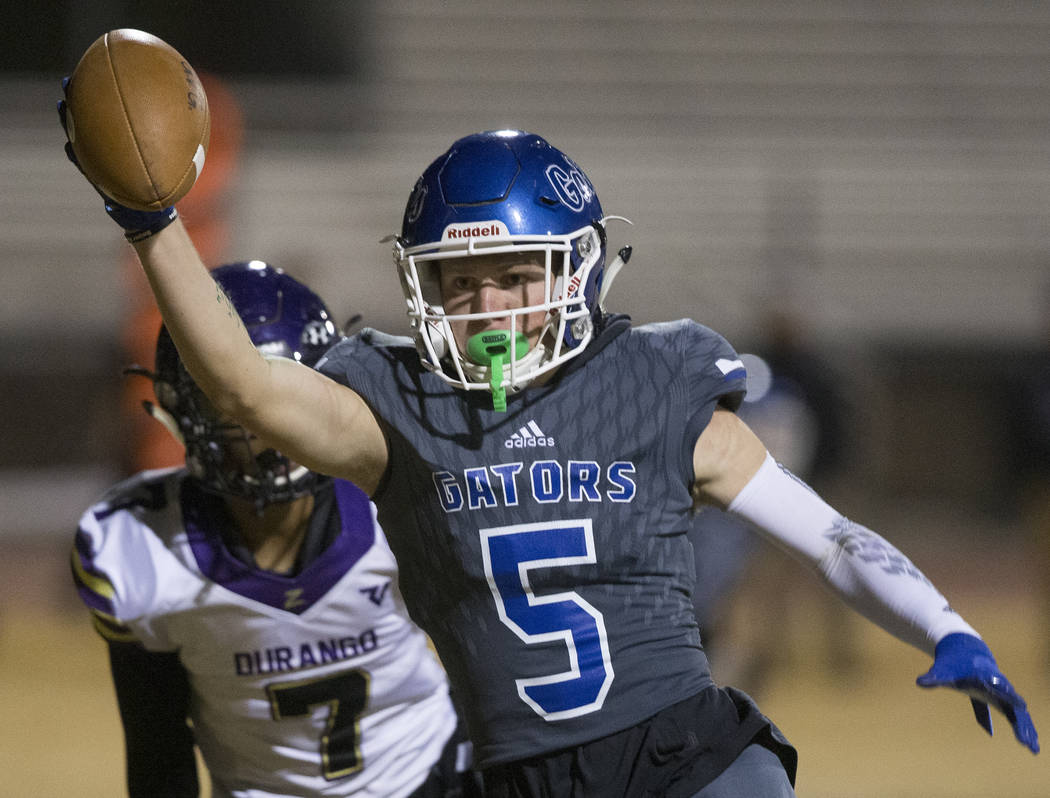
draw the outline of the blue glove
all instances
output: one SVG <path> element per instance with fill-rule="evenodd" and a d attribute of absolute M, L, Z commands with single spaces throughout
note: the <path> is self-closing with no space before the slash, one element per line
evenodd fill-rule
<path fill-rule="evenodd" d="M 934 664 L 928 672 L 918 677 L 917 684 L 922 687 L 946 686 L 969 694 L 977 721 L 991 736 L 992 723 L 988 704 L 992 704 L 1009 720 L 1018 741 L 1035 753 L 1039 753 L 1038 735 L 1027 709 L 1026 703 L 1000 671 L 988 646 L 978 637 L 963 632 L 946 635 L 936 646 Z"/>
<path fill-rule="evenodd" d="M 92 184 L 103 199 L 107 214 L 124 230 L 126 239 L 132 243 L 148 238 L 166 227 L 179 216 L 174 206 L 157 211 L 138 211 L 119 204 Z M 66 134 L 65 152 L 68 159 L 83 173 L 69 139 L 67 123 L 67 104 L 64 98 L 58 101 L 58 113 L 63 130 Z M 70 77 L 64 77 L 61 83 L 64 95 L 68 92 Z"/>

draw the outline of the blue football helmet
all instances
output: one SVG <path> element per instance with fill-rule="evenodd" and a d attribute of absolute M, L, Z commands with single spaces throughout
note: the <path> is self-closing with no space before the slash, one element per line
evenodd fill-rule
<path fill-rule="evenodd" d="M 427 168 L 417 182 L 407 202 L 400 236 L 394 237 L 394 256 L 406 299 L 409 318 L 423 365 L 451 384 L 466 390 L 519 390 L 538 376 L 553 370 L 581 352 L 591 340 L 599 314 L 606 246 L 605 221 L 605 217 L 593 186 L 581 169 L 569 157 L 538 136 L 517 129 L 481 132 L 459 139 Z M 535 345 L 515 351 L 499 376 L 492 374 L 489 364 L 472 359 L 466 342 L 456 342 L 449 322 L 508 316 L 508 311 L 446 315 L 440 293 L 439 263 L 448 259 L 511 252 L 544 254 L 546 266 L 546 302 L 511 311 L 511 337 L 520 332 L 526 314 L 544 312 L 542 333 Z"/>
<path fill-rule="evenodd" d="M 147 402 L 147 410 L 160 421 L 186 446 L 186 463 L 190 473 L 212 492 L 250 499 L 260 508 L 266 504 L 292 500 L 313 491 L 322 478 L 316 473 L 293 463 L 272 448 L 253 454 L 250 434 L 241 426 L 220 418 L 188 373 L 166 328 L 162 326 L 157 340 L 155 372 L 150 373 L 159 407 Z M 267 355 L 289 357 L 312 367 L 341 335 L 325 305 L 315 293 L 283 271 L 259 260 L 224 265 L 211 272 L 234 306 L 257 349 Z"/>

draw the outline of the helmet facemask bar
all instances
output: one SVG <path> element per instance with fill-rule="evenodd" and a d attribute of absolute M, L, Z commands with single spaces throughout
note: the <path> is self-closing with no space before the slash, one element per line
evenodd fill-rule
<path fill-rule="evenodd" d="M 176 375 L 153 376 L 160 407 L 148 408 L 155 417 L 164 414 L 168 419 L 160 418 L 168 428 L 178 432 L 177 436 L 185 446 L 187 469 L 207 491 L 224 496 L 236 496 L 251 501 L 259 508 L 272 503 L 291 501 L 313 492 L 317 487 L 319 476 L 303 466 L 297 465 L 273 449 L 253 451 L 251 434 L 241 426 L 220 420 L 208 401 L 179 362 Z"/>
<path fill-rule="evenodd" d="M 522 331 L 524 317 L 543 312 L 543 321 L 538 335 L 522 357 L 513 356 L 504 364 L 502 385 L 512 391 L 520 390 L 539 376 L 554 370 L 583 350 L 593 335 L 591 297 L 587 295 L 592 271 L 601 266 L 603 252 L 600 232 L 594 224 L 563 235 L 532 235 L 504 236 L 497 240 L 470 238 L 450 246 L 446 242 L 405 247 L 395 241 L 394 258 L 399 270 L 409 315 L 423 365 L 452 385 L 468 390 L 487 390 L 492 387 L 491 370 L 487 364 L 476 363 L 463 354 L 467 342 L 456 342 L 450 323 L 509 317 L 511 335 Z M 441 297 L 439 269 L 441 261 L 483 255 L 542 252 L 544 256 L 544 303 L 535 305 L 480 313 L 446 314 Z M 580 264 L 574 267 L 574 257 L 578 258 Z"/>

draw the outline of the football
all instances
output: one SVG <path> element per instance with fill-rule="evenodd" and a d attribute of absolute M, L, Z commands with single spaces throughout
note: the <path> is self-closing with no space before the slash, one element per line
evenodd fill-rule
<path fill-rule="evenodd" d="M 175 203 L 189 191 L 203 168 L 210 135 L 210 118 L 206 96 L 196 72 L 176 50 L 156 36 L 134 29 L 116 29 L 103 34 L 88 47 L 73 71 L 66 92 L 66 130 L 75 155 L 85 176 L 111 199 L 136 210 L 161 210 Z"/>

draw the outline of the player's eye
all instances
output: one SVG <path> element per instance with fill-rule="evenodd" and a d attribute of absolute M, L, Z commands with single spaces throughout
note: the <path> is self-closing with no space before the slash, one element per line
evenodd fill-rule
<path fill-rule="evenodd" d="M 541 267 L 525 267 L 509 271 L 504 274 L 501 281 L 505 287 L 518 287 L 530 284 L 536 282 L 542 282 L 545 277 L 545 270 Z"/>

